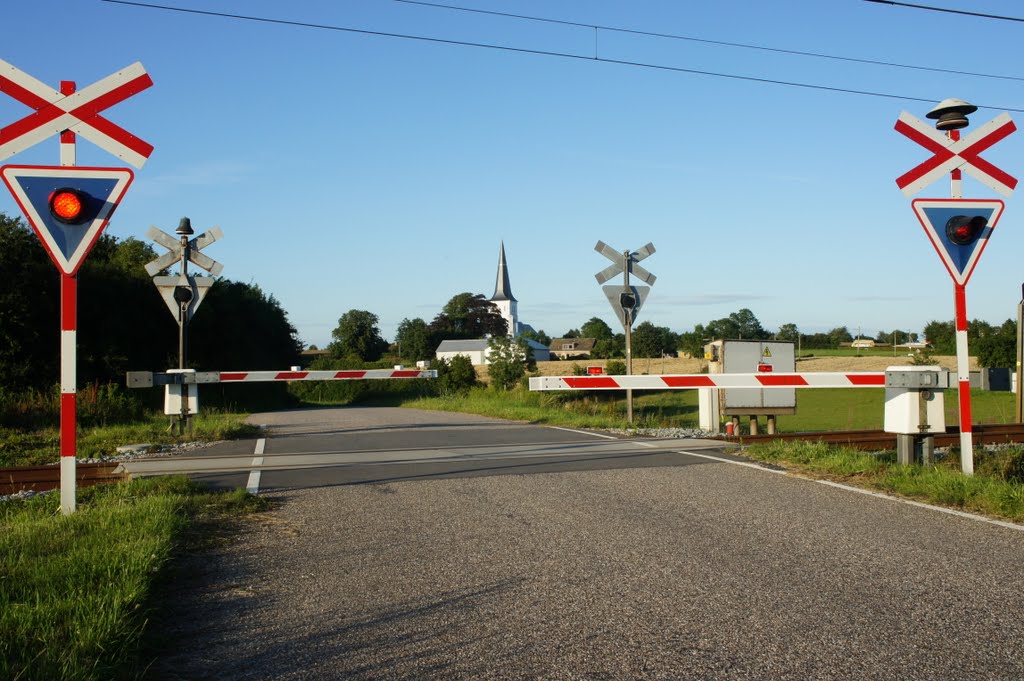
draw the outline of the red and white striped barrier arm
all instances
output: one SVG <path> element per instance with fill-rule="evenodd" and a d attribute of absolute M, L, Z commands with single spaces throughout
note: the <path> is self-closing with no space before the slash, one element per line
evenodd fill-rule
<path fill-rule="evenodd" d="M 372 369 L 366 370 L 292 371 L 184 372 L 159 373 L 139 371 L 127 373 L 126 382 L 128 388 L 147 388 L 155 386 L 173 384 L 202 384 L 285 381 L 322 381 L 345 380 L 437 378 L 437 370 L 399 370 Z"/>
<path fill-rule="evenodd" d="M 836 388 L 885 387 L 885 372 L 814 372 L 810 373 L 751 373 L 609 376 L 611 375 L 589 376 L 530 377 L 530 391 L 571 390 L 677 389 L 716 388 Z"/>
<path fill-rule="evenodd" d="M 356 380 L 386 379 L 437 378 L 437 370 L 396 370 L 374 369 L 372 370 L 307 371 L 269 371 L 219 372 L 219 383 L 251 382 L 286 381 Z"/>

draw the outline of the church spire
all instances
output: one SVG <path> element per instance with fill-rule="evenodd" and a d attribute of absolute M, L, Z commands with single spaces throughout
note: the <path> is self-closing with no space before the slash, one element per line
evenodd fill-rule
<path fill-rule="evenodd" d="M 492 301 L 506 301 L 517 302 L 511 291 L 503 241 L 501 243 L 496 282 L 495 292 L 490 299 Z"/>

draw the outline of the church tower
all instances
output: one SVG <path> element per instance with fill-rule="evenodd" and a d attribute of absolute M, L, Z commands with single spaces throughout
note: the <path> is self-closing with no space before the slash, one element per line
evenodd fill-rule
<path fill-rule="evenodd" d="M 517 335 L 519 328 L 517 309 L 517 301 L 512 294 L 510 284 L 503 242 L 502 240 L 500 248 L 495 290 L 490 300 L 498 309 L 500 313 L 508 323 L 509 335 Z"/>

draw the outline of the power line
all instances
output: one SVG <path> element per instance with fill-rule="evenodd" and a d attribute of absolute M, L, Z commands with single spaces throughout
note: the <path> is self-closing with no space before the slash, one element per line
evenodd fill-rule
<path fill-rule="evenodd" d="M 1024 81 L 1024 77 L 995 74 L 991 74 L 906 64 L 804 51 L 702 38 L 677 34 L 673 34 L 586 23 L 456 6 L 420 0 L 393 0 L 401 3 L 471 13 L 503 17 L 545 23 L 651 37 L 693 42 L 808 57 L 874 65 L 896 68 L 1017 81 Z"/>
<path fill-rule="evenodd" d="M 901 2 L 890 0 L 866 0 L 864 1 L 880 4 L 884 4 L 938 12 L 979 17 L 993 19 L 1018 22 L 1024 22 L 1024 18 L 1004 16 L 991 14 L 944 8 Z"/>
<path fill-rule="evenodd" d="M 899 100 L 923 102 L 933 104 L 938 99 L 878 92 L 732 74 L 649 63 L 581 55 L 569 53 L 516 47 L 407 34 L 314 23 L 177 7 L 127 0 L 99 0 L 107 3 L 159 10 L 278 25 L 282 25 L 392 38 L 535 55 L 596 62 L 665 71 L 800 88 Z M 978 108 L 1003 110 L 1024 113 L 1024 109 L 977 104 Z"/>

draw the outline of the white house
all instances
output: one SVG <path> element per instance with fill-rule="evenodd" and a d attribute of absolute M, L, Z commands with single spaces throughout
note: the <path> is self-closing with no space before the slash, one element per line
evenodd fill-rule
<path fill-rule="evenodd" d="M 472 340 L 445 340 L 441 342 L 436 351 L 436 355 L 437 359 L 442 359 L 449 360 L 456 356 L 464 355 L 468 357 L 474 366 L 488 364 L 487 356 L 489 352 L 488 343 L 488 339 L 474 339 Z"/>
<path fill-rule="evenodd" d="M 449 360 L 455 356 L 463 355 L 468 357 L 474 366 L 490 364 L 488 339 L 473 339 L 471 340 L 446 340 L 441 342 L 436 351 L 436 358 Z M 527 344 L 532 352 L 535 361 L 546 361 L 550 359 L 550 353 L 549 348 L 533 340 L 526 340 Z"/>

